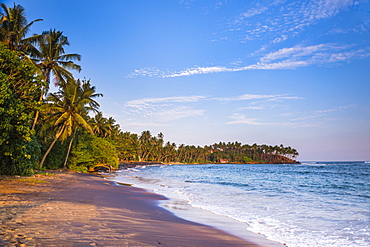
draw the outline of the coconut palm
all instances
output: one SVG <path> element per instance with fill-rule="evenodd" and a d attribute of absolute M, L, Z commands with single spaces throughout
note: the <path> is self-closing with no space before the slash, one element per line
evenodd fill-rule
<path fill-rule="evenodd" d="M 95 98 L 99 97 L 103 97 L 103 94 L 99 93 L 96 93 L 96 87 L 91 85 L 90 80 L 87 80 L 85 79 L 81 81 L 78 79 L 78 83 L 81 83 L 81 91 L 82 95 L 81 96 L 89 106 L 90 107 L 89 110 L 94 112 L 97 113 L 100 106 L 98 102 L 94 100 Z"/>
<path fill-rule="evenodd" d="M 107 120 L 108 123 L 111 127 L 110 126 L 111 130 L 111 135 L 109 137 L 114 140 L 120 135 L 122 131 L 121 132 L 120 125 L 118 124 L 116 124 L 116 120 L 114 118 L 110 117 Z"/>
<path fill-rule="evenodd" d="M 40 96 L 40 102 L 48 91 L 52 75 L 54 76 L 55 81 L 56 85 L 70 81 L 68 80 L 73 80 L 73 74 L 68 70 L 74 70 L 81 71 L 81 67 L 73 62 L 72 60 L 76 60 L 80 61 L 81 57 L 79 54 L 65 54 L 64 47 L 70 45 L 67 37 L 63 35 L 63 32 L 50 29 L 50 31 L 46 31 L 42 33 L 42 35 L 37 38 L 37 43 L 38 49 L 34 50 L 31 54 L 32 59 L 36 64 L 40 70 L 43 79 L 47 84 L 42 88 L 42 92 Z M 32 129 L 34 129 L 38 119 L 39 113 L 37 110 Z"/>
<path fill-rule="evenodd" d="M 98 102 L 94 100 L 94 98 L 103 96 L 104 95 L 100 93 L 96 93 L 96 88 L 90 84 L 90 80 L 82 80 L 82 85 L 79 79 L 77 81 L 77 85 L 81 85 L 79 88 L 79 93 L 78 97 L 80 98 L 80 104 L 84 104 L 89 106 L 85 108 L 87 111 L 91 111 L 96 113 L 100 112 L 98 110 L 100 106 Z M 76 134 L 78 128 L 75 125 L 73 133 L 71 137 L 67 152 L 66 159 L 65 157 L 64 167 L 66 167 L 68 159 L 72 146 L 72 144 Z"/>
<path fill-rule="evenodd" d="M 23 55 L 28 54 L 33 48 L 32 44 L 40 35 L 34 35 L 25 39 L 26 34 L 29 32 L 30 28 L 34 23 L 43 20 L 41 19 L 37 19 L 29 23 L 26 18 L 24 8 L 20 5 L 14 4 L 14 8 L 8 7 L 2 2 L 1 7 L 4 13 L 0 13 L 0 42 L 4 43 L 10 50 L 15 51 L 19 51 Z"/>
<path fill-rule="evenodd" d="M 59 85 L 60 82 L 66 82 L 73 78 L 72 73 L 68 70 L 74 70 L 81 71 L 81 66 L 77 65 L 71 60 L 76 60 L 80 61 L 81 57 L 79 54 L 65 54 L 64 46 L 69 46 L 69 42 L 67 37 L 63 35 L 63 32 L 53 29 L 48 30 L 50 31 L 44 31 L 41 36 L 38 37 L 37 42 L 38 50 L 31 54 L 33 59 L 38 66 L 42 70 L 43 79 L 49 83 L 52 75 L 54 75 L 56 85 Z"/>
<path fill-rule="evenodd" d="M 82 88 L 80 82 L 75 80 L 71 80 L 66 83 L 61 84 L 60 90 L 55 93 L 51 93 L 46 99 L 46 103 L 42 106 L 43 112 L 47 114 L 46 121 L 52 122 L 56 132 L 54 140 L 50 145 L 39 165 L 42 167 L 49 153 L 58 139 L 65 140 L 70 136 L 74 135 L 74 134 L 78 128 L 84 129 L 93 134 L 93 130 L 86 120 L 88 111 L 92 110 L 89 103 L 83 95 Z M 69 151 L 66 158 L 68 158 Z"/>
<path fill-rule="evenodd" d="M 108 122 L 108 120 L 104 117 L 103 116 L 101 112 L 98 112 L 90 121 L 94 134 L 95 134 L 99 137 L 106 137 L 110 136 L 111 130 L 111 126 Z"/>

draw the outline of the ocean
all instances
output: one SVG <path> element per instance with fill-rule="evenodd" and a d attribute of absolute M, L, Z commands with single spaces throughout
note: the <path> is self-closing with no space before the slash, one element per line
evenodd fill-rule
<path fill-rule="evenodd" d="M 203 218 L 209 218 L 204 222 L 243 237 L 243 231 L 263 234 L 267 239 L 286 244 L 290 247 L 318 246 L 322 247 L 335 246 L 370 246 L 370 164 L 366 162 L 305 162 L 301 164 L 216 164 L 194 165 L 165 165 L 149 166 L 119 171 L 113 179 L 118 182 L 131 184 L 166 196 L 171 200 L 163 202 L 163 206 L 167 208 L 179 216 L 194 221 L 202 221 L 201 212 L 205 213 Z M 236 223 L 237 231 L 231 232 L 232 221 Z M 198 210 L 194 217 L 190 215 L 191 208 Z M 225 219 L 225 222 L 216 224 L 220 217 Z"/>

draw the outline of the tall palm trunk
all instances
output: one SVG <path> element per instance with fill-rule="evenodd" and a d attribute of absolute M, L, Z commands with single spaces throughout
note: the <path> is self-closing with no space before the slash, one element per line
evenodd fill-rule
<path fill-rule="evenodd" d="M 40 111 L 38 110 L 36 110 L 35 116 L 32 127 L 32 130 L 34 130 L 38 120 Z M 44 94 L 44 88 L 43 86 L 39 101 L 42 101 Z"/>
<path fill-rule="evenodd" d="M 76 127 L 74 131 L 74 132 L 71 138 L 68 149 L 64 163 L 63 167 L 66 168 L 67 163 L 72 146 L 73 142 L 73 141 L 75 137 L 76 131 Z"/>
<path fill-rule="evenodd" d="M 50 81 L 50 75 L 51 71 L 50 69 L 46 69 L 44 73 L 44 80 L 46 76 L 46 78 L 47 86 L 42 86 L 41 90 L 41 94 L 39 100 L 40 103 L 42 101 L 44 96 L 47 91 L 47 87 L 49 87 Z M 38 110 L 36 110 L 35 117 L 33 122 L 32 129 L 33 130 L 35 129 L 39 116 L 40 111 Z"/>
<path fill-rule="evenodd" d="M 57 133 L 55 138 L 44 155 L 39 165 L 40 167 L 41 169 L 48 155 L 56 142 L 63 132 L 65 128 L 65 125 L 63 125 L 63 126 L 59 132 Z"/>

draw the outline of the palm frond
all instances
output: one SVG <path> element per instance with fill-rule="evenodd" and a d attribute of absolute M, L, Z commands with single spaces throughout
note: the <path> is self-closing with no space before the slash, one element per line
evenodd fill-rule
<path fill-rule="evenodd" d="M 66 121 L 70 117 L 70 113 L 68 112 L 63 112 L 58 118 L 55 123 L 54 125 L 58 125 Z"/>
<path fill-rule="evenodd" d="M 60 55 L 58 58 L 58 60 L 66 61 L 71 60 L 76 60 L 80 61 L 81 59 L 81 55 L 79 54 L 63 54 L 65 55 Z"/>

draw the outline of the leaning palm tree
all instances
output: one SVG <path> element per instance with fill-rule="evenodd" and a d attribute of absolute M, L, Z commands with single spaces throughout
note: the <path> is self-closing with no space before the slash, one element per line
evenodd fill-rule
<path fill-rule="evenodd" d="M 80 99 L 80 104 L 84 104 L 88 106 L 86 109 L 87 111 L 91 111 L 95 113 L 99 113 L 99 110 L 98 112 L 100 106 L 98 102 L 94 100 L 94 98 L 103 96 L 104 95 L 100 93 L 96 93 L 96 88 L 90 84 L 90 80 L 82 80 L 82 85 L 80 80 L 79 79 L 75 82 L 79 85 L 78 96 Z M 67 153 L 64 164 L 64 168 L 66 167 L 68 159 L 77 130 L 77 126 L 75 126 L 70 141 L 68 148 Z"/>
<path fill-rule="evenodd" d="M 84 97 L 81 97 L 82 91 L 80 83 L 74 80 L 71 80 L 66 83 L 61 84 L 60 90 L 55 93 L 51 93 L 46 99 L 46 103 L 42 106 L 43 112 L 47 114 L 47 121 L 53 122 L 56 132 L 55 137 L 42 159 L 39 166 L 42 167 L 49 153 L 58 139 L 65 140 L 74 133 L 79 127 L 93 133 L 92 129 L 86 120 L 88 111 L 91 109 L 88 103 Z"/>
<path fill-rule="evenodd" d="M 25 55 L 30 53 L 34 48 L 32 44 L 40 35 L 34 35 L 25 39 L 26 34 L 29 32 L 31 25 L 38 21 L 40 21 L 43 19 L 37 19 L 29 23 L 26 18 L 24 8 L 20 5 L 14 4 L 14 8 L 8 7 L 2 2 L 1 7 L 4 13 L 0 13 L 0 42 L 4 43 L 10 50 L 15 51 L 19 51 L 23 57 L 27 58 Z"/>
<path fill-rule="evenodd" d="M 73 74 L 68 70 L 74 70 L 81 71 L 81 67 L 73 62 L 72 60 L 76 60 L 80 61 L 81 57 L 79 54 L 65 54 L 64 47 L 70 45 L 67 37 L 63 35 L 63 32 L 50 29 L 50 31 L 46 31 L 42 33 L 42 35 L 38 37 L 37 42 L 38 49 L 34 50 L 31 54 L 32 59 L 37 66 L 40 70 L 43 79 L 46 84 L 47 85 L 42 88 L 42 92 L 40 96 L 40 102 L 44 96 L 47 92 L 51 81 L 51 77 L 54 76 L 55 82 L 57 86 L 61 83 L 65 83 L 73 79 Z M 39 113 L 37 110 L 33 124 L 32 129 L 34 129 L 38 119 Z"/>

